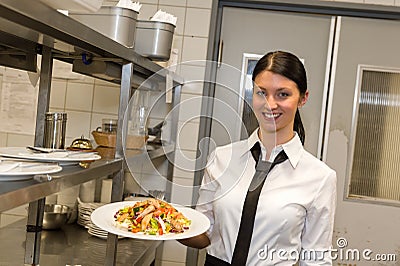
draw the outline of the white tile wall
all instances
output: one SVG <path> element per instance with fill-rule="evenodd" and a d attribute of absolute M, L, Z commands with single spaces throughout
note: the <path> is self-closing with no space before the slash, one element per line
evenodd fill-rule
<path fill-rule="evenodd" d="M 184 7 L 186 6 L 186 0 L 159 0 L 159 4 L 162 5 L 181 6 Z"/>
<path fill-rule="evenodd" d="M 179 121 L 191 122 L 195 122 L 199 123 L 199 117 L 201 109 L 201 105 L 203 97 L 201 95 L 191 94 L 186 94 L 186 93 L 181 95 L 181 101 L 179 105 L 180 110 L 179 113 Z"/>
<path fill-rule="evenodd" d="M 205 60 L 207 55 L 207 50 L 208 40 L 207 38 L 199 37 L 195 37 L 185 36 L 184 39 L 183 44 L 182 61 L 185 62 L 195 60 Z"/>
<path fill-rule="evenodd" d="M 140 3 L 144 4 L 148 3 L 146 4 L 158 4 L 158 0 L 141 0 Z"/>
<path fill-rule="evenodd" d="M 185 77 L 185 83 L 183 87 L 183 93 L 189 93 L 202 95 L 203 89 L 203 83 L 205 76 L 205 66 L 193 65 L 190 64 L 190 62 L 184 62 L 180 67 L 178 72 L 181 76 Z"/>
<path fill-rule="evenodd" d="M 177 21 L 175 31 L 174 33 L 178 35 L 183 35 L 184 29 L 184 28 L 186 9 L 184 6 L 178 6 L 162 5 L 160 2 L 159 9 L 160 9 L 165 12 L 172 14 L 177 17 Z"/>
<path fill-rule="evenodd" d="M 23 146 L 33 145 L 34 143 L 34 136 L 32 135 L 14 134 L 8 134 L 7 145 L 8 146 L 25 147 Z"/>
<path fill-rule="evenodd" d="M 23 219 L 25 219 L 25 217 L 24 216 L 12 215 L 5 214 L 1 213 L 0 216 L 0 228 L 4 227 L 10 224 L 14 223 Z"/>
<path fill-rule="evenodd" d="M 94 82 L 95 86 L 101 85 L 106 86 L 117 86 L 116 84 L 111 82 L 99 79 L 94 79 Z"/>
<path fill-rule="evenodd" d="M 92 111 L 95 112 L 99 113 L 116 114 L 118 113 L 119 99 L 119 88 L 115 86 L 109 86 L 97 85 L 94 90 L 93 103 L 93 107 Z"/>
<path fill-rule="evenodd" d="M 157 5 L 151 4 L 142 4 L 142 6 L 138 15 L 138 19 L 141 20 L 147 20 L 151 18 L 157 11 Z"/>
<path fill-rule="evenodd" d="M 0 146 L 3 147 L 7 146 L 7 142 L 8 134 L 4 132 L 0 132 Z"/>
<path fill-rule="evenodd" d="M 28 204 L 24 204 L 24 205 L 14 208 L 14 209 L 3 212 L 3 214 L 15 215 L 24 216 L 28 213 L 27 212 Z"/>
<path fill-rule="evenodd" d="M 202 96 L 203 89 L 204 83 L 203 85 L 203 80 L 199 80 L 195 79 L 197 80 L 189 81 L 183 86 L 182 90 L 183 94 L 192 94 L 198 96 Z M 190 67 L 190 69 L 198 69 L 202 70 L 202 68 L 200 67 Z M 189 68 L 185 67 L 186 70 L 189 70 L 187 69 Z M 183 69 L 182 67 L 181 69 Z M 185 71 L 184 69 L 183 71 Z"/>
<path fill-rule="evenodd" d="M 66 99 L 65 108 L 68 109 L 73 110 L 90 112 L 92 109 L 93 96 L 94 84 L 68 82 L 67 86 L 66 95 Z"/>
<path fill-rule="evenodd" d="M 200 0 L 202 1 L 196 0 L 187 0 L 187 7 L 205 8 L 211 9 L 212 5 L 212 0 Z"/>
<path fill-rule="evenodd" d="M 198 123 L 186 122 L 179 122 L 178 125 L 178 135 L 177 144 L 179 148 L 179 149 L 190 150 L 196 150 L 197 148 L 197 143 L 198 129 L 199 125 Z"/>
<path fill-rule="evenodd" d="M 16 222 L 23 219 L 27 216 L 27 210 L 28 204 L 26 204 L 21 206 L 20 206 L 11 210 L 10 210 L 0 213 L 0 228 Z"/>
<path fill-rule="evenodd" d="M 395 0 L 395 4 L 396 6 L 400 6 L 400 0 Z"/>
<path fill-rule="evenodd" d="M 89 136 L 90 132 L 90 128 L 91 114 L 88 112 L 83 112 L 68 110 L 66 110 L 67 114 L 67 116 L 66 137 L 75 138 L 77 138 L 83 135 L 85 136 Z"/>
<path fill-rule="evenodd" d="M 393 5 L 395 4 L 394 0 L 364 0 L 365 5 L 366 4 L 370 4 L 385 5 Z"/>
<path fill-rule="evenodd" d="M 189 178 L 184 178 L 174 177 L 172 188 L 172 193 L 171 202 L 181 205 L 186 206 L 190 206 L 192 205 L 193 185 L 193 178 L 187 179 Z"/>
<path fill-rule="evenodd" d="M 209 9 L 187 8 L 186 13 L 185 27 L 184 34 L 185 36 L 208 37 L 209 31 L 210 22 L 211 10 Z M 200 24 L 199 21 L 203 21 Z"/>
<path fill-rule="evenodd" d="M 50 108 L 55 108 L 64 109 L 65 107 L 66 94 L 67 86 L 67 81 L 63 80 L 53 80 L 52 83 L 51 87 L 50 104 Z"/>
<path fill-rule="evenodd" d="M 175 153 L 174 170 L 174 177 L 186 178 L 189 179 L 193 178 L 194 170 L 195 172 L 196 156 L 196 151 L 186 150 L 180 150 Z"/>

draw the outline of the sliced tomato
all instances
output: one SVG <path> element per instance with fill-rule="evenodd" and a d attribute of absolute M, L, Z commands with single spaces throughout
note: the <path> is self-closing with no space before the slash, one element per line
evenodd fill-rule
<path fill-rule="evenodd" d="M 139 228 L 132 228 L 131 232 L 132 231 L 134 233 L 140 232 L 141 229 Z"/>

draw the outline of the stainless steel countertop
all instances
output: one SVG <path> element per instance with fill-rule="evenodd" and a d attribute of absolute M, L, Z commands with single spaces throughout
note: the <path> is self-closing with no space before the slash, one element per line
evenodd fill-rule
<path fill-rule="evenodd" d="M 40 257 L 40 265 L 50 265 L 54 266 L 63 265 L 75 265 L 94 266 L 103 265 L 105 260 L 107 241 L 91 235 L 87 233 L 87 229 L 74 223 L 64 226 L 59 230 L 47 230 L 42 231 L 42 237 Z M 0 241 L 2 245 L 0 249 L 0 265 L 24 265 L 25 237 L 26 220 L 23 219 L 17 222 L 0 229 Z M 116 265 L 133 265 L 142 266 L 145 261 L 152 260 L 156 249 L 163 241 L 150 241 L 125 238 L 118 241 Z"/>

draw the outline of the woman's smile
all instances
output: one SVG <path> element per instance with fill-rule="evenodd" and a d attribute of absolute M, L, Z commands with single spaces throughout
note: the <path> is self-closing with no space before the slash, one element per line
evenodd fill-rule
<path fill-rule="evenodd" d="M 275 120 L 279 117 L 280 117 L 281 114 L 279 113 L 263 112 L 262 113 L 266 119 L 271 120 Z"/>
<path fill-rule="evenodd" d="M 295 82 L 281 75 L 268 71 L 262 71 L 256 78 L 254 82 L 253 103 L 253 108 L 262 132 L 267 133 L 276 133 L 279 139 L 290 139 L 293 135 L 293 127 L 294 119 L 297 109 L 305 103 L 307 96 L 301 97 L 299 91 Z"/>

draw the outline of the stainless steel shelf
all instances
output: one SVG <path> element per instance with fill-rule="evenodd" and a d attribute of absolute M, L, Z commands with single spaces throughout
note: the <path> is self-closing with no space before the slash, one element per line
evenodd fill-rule
<path fill-rule="evenodd" d="M 41 242 L 40 265 L 77 265 L 94 266 L 103 265 L 105 260 L 107 241 L 88 234 L 86 229 L 76 224 L 70 224 L 62 227 L 60 230 L 46 231 L 42 231 Z M 24 255 L 26 221 L 24 219 L 0 229 L 0 242 L 3 244 L 0 250 L 0 265 L 24 265 Z M 150 241 L 125 238 L 119 240 L 116 261 L 117 265 L 133 265 L 137 266 L 148 265 L 153 260 L 156 249 L 163 241 Z"/>
<path fill-rule="evenodd" d="M 92 163 L 88 169 L 85 169 L 79 166 L 64 166 L 62 171 L 59 173 L 48 175 L 38 175 L 31 179 L 20 181 L 11 181 L 1 182 L 0 191 L 0 212 L 5 211 L 42 198 L 65 189 L 100 177 L 110 175 L 121 170 L 123 161 L 122 159 L 114 159 L 112 160 L 100 160 Z"/>
<path fill-rule="evenodd" d="M 118 112 L 119 119 L 117 140 L 116 157 L 122 157 L 121 136 L 123 115 L 125 111 L 133 88 L 151 76 L 155 77 L 148 85 L 150 89 L 164 89 L 168 77 L 173 79 L 174 93 L 172 106 L 174 107 L 180 102 L 180 92 L 183 79 L 148 59 L 135 53 L 134 49 L 126 47 L 75 20 L 56 11 L 39 1 L 25 0 L 0 0 L 0 65 L 36 72 L 37 54 L 42 55 L 35 137 L 35 145 L 42 146 L 44 122 L 44 115 L 48 108 L 51 84 L 53 59 L 58 59 L 73 64 L 74 71 L 90 76 L 120 84 L 120 100 Z M 113 176 L 112 201 L 122 200 L 124 163 L 122 159 L 103 159 L 91 164 L 90 168 L 84 169 L 77 166 L 65 167 L 62 172 L 53 175 L 37 176 L 30 180 L 10 182 L 2 182 L 0 189 L 0 212 L 29 203 L 28 218 L 19 224 L 0 229 L 0 239 L 3 244 L 0 250 L 0 265 L 38 265 L 40 255 L 41 265 L 46 265 L 47 259 L 54 258 L 57 263 L 47 263 L 49 265 L 65 265 L 69 262 L 73 265 L 115 265 L 113 256 L 117 254 L 116 263 L 124 265 L 143 265 L 144 259 L 154 259 L 154 250 L 160 244 L 156 242 L 146 243 L 142 241 L 124 240 L 116 241 L 116 235 L 109 235 L 107 242 L 90 236 L 81 228 L 68 226 L 64 232 L 66 236 L 56 237 L 62 240 L 71 239 L 71 242 L 61 243 L 58 247 L 60 251 L 54 254 L 45 250 L 55 248 L 59 244 L 56 240 L 48 241 L 44 239 L 48 232 L 39 230 L 43 213 L 44 197 L 82 183 L 108 175 Z M 148 156 L 152 160 L 174 152 L 174 146 L 167 145 L 162 148 L 138 154 L 131 158 L 137 159 L 141 156 Z M 79 64 L 83 53 L 93 59 L 93 64 L 86 67 Z M 103 259 L 93 264 L 88 256 L 92 249 Z M 121 255 L 119 251 L 124 250 L 124 244 L 128 242 L 126 254 Z M 171 139 L 176 139 L 176 132 L 172 129 Z M 168 170 L 168 176 L 172 177 L 172 165 Z M 177 117 L 173 117 L 171 124 L 177 124 Z M 129 257 L 125 264 L 118 259 Z M 13 238 L 19 241 L 8 241 Z M 96 248 L 101 243 L 101 248 Z"/>
<path fill-rule="evenodd" d="M 40 52 L 43 45 L 51 48 L 55 54 L 54 57 L 72 63 L 73 59 L 85 52 L 99 58 L 103 61 L 109 63 L 111 67 L 121 67 L 122 62 L 132 62 L 134 65 L 134 73 L 144 77 L 148 77 L 156 73 L 161 77 L 165 78 L 166 74 L 171 75 L 176 84 L 183 84 L 183 79 L 175 74 L 164 70 L 161 66 L 144 57 L 137 54 L 133 48 L 129 48 L 111 39 L 75 20 L 58 12 L 39 1 L 25 0 L 0 0 L 0 24 L 2 25 L 0 32 L 1 43 L 5 44 L 5 47 L 15 48 L 30 54 Z M 88 75 L 91 73 L 84 73 Z"/>

